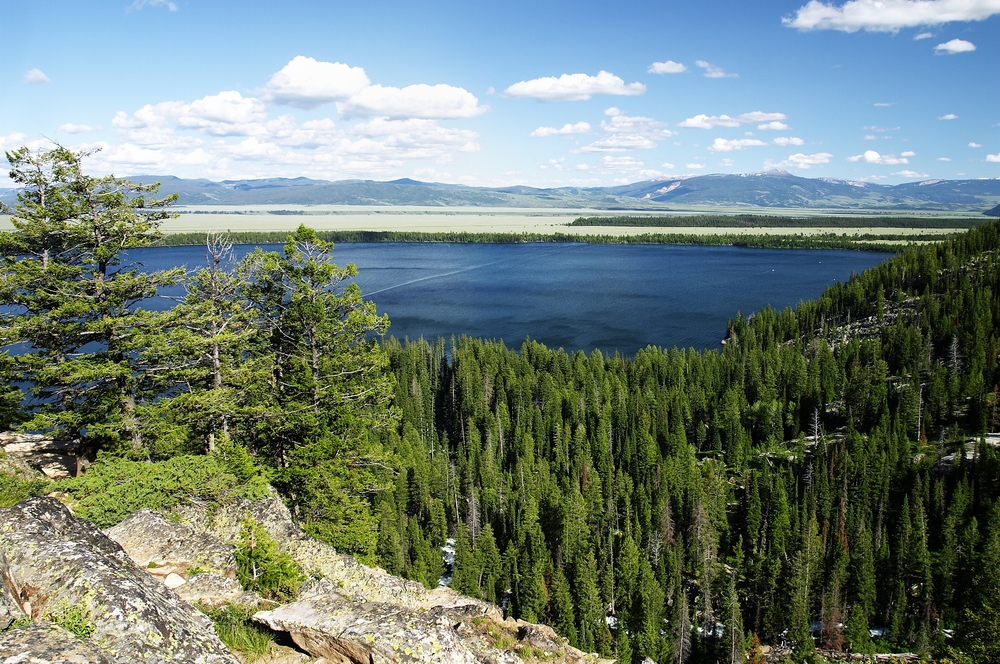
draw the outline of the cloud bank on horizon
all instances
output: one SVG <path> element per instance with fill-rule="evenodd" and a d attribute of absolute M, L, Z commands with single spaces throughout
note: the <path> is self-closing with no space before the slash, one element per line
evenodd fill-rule
<path fill-rule="evenodd" d="M 14 18 L 52 33 L 48 51 L 32 42 L 7 63 L 10 103 L 0 109 L 0 150 L 59 142 L 73 148 L 101 148 L 91 160 L 96 170 L 224 179 L 303 176 L 327 179 L 412 177 L 470 184 L 597 185 L 704 172 L 750 172 L 779 167 L 804 174 L 879 180 L 1000 176 L 1000 118 L 987 90 L 1000 41 L 1000 0 L 859 0 L 795 3 L 782 9 L 730 0 L 711 10 L 695 5 L 669 11 L 645 0 L 628 9 L 644 11 L 642 26 L 594 7 L 573 17 L 533 6 L 539 20 L 525 24 L 521 4 L 471 10 L 467 17 L 438 16 L 393 1 L 383 9 L 311 7 L 309 12 L 275 11 L 250 3 L 240 33 L 204 32 L 243 5 L 142 0 L 86 13 L 69 0 L 53 0 L 66 20 L 41 25 L 26 0 L 14 0 Z M 122 85 L 87 86 L 109 53 L 127 56 L 117 66 Z M 108 36 L 87 50 L 51 46 L 88 29 Z M 162 33 L 180 41 L 167 58 L 151 43 Z M 913 30 L 905 41 L 892 36 Z"/>

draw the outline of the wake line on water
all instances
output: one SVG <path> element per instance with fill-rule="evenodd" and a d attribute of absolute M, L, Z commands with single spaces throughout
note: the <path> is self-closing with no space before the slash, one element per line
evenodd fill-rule
<path fill-rule="evenodd" d="M 495 262 L 472 266 L 444 273 L 418 278 L 369 292 L 364 295 L 368 296 L 373 296 L 383 292 L 420 282 L 444 277 L 490 266 L 505 261 L 493 261 Z"/>

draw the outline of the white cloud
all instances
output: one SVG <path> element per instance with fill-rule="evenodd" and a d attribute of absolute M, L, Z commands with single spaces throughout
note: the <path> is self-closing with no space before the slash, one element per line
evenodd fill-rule
<path fill-rule="evenodd" d="M 895 172 L 891 175 L 893 175 L 910 178 L 925 178 L 929 175 L 925 173 L 919 173 L 909 169 Z"/>
<path fill-rule="evenodd" d="M 878 140 L 879 137 L 875 135 L 865 135 L 862 140 Z"/>
<path fill-rule="evenodd" d="M 309 109 L 331 102 L 346 101 L 369 86 L 369 80 L 363 69 L 336 62 L 324 62 L 300 55 L 295 57 L 279 71 L 275 73 L 264 87 L 263 99 L 278 104 Z"/>
<path fill-rule="evenodd" d="M 903 157 L 913 157 L 917 154 L 913 151 L 903 151 L 900 156 Z"/>
<path fill-rule="evenodd" d="M 1000 162 L 1000 153 L 996 153 L 998 154 L 987 154 L 986 159 L 987 162 Z"/>
<path fill-rule="evenodd" d="M 46 74 L 37 68 L 33 68 L 24 73 L 24 81 L 30 84 L 45 84 L 50 83 L 50 80 Z"/>
<path fill-rule="evenodd" d="M 90 132 L 97 130 L 97 128 L 84 124 L 66 123 L 61 125 L 57 129 L 57 131 L 67 133 L 74 134 Z"/>
<path fill-rule="evenodd" d="M 625 172 L 634 171 L 639 169 L 645 164 L 631 156 L 623 156 L 617 157 L 608 155 L 602 158 L 601 166 L 605 171 L 620 172 Z"/>
<path fill-rule="evenodd" d="M 666 163 L 661 164 L 661 167 L 668 169 L 674 169 L 675 165 L 674 164 L 669 162 L 664 162 Z"/>
<path fill-rule="evenodd" d="M 922 32 L 914 36 L 913 40 L 921 40 L 931 38 L 935 35 L 930 32 Z"/>
<path fill-rule="evenodd" d="M 730 158 L 725 158 L 720 161 L 722 166 L 726 167 L 730 167 L 734 165 L 734 160 Z"/>
<path fill-rule="evenodd" d="M 772 122 L 765 123 L 758 125 L 757 130 L 772 130 L 781 131 L 788 130 L 790 127 L 786 123 L 778 121 L 770 121 Z"/>
<path fill-rule="evenodd" d="M 685 166 L 686 168 L 696 170 L 705 168 L 705 164 L 693 163 L 687 163 Z"/>
<path fill-rule="evenodd" d="M 601 122 L 601 128 L 606 132 L 606 136 L 580 149 L 579 152 L 587 153 L 592 152 L 620 152 L 635 149 L 652 149 L 658 146 L 655 141 L 673 136 L 674 132 L 668 129 L 666 124 L 655 119 L 641 116 L 629 116 L 616 107 L 611 107 L 604 112 L 611 119 Z"/>
<path fill-rule="evenodd" d="M 476 97 L 463 88 L 442 84 L 433 85 L 417 84 L 401 88 L 373 85 L 366 88 L 346 101 L 338 104 L 338 109 L 344 116 L 365 117 L 377 116 L 395 118 L 450 119 L 465 118 L 478 116 L 487 111 L 489 106 L 480 106 Z"/>
<path fill-rule="evenodd" d="M 648 73 L 663 74 L 672 74 L 681 73 L 688 70 L 684 64 L 668 60 L 664 62 L 655 62 L 650 65 L 648 69 Z"/>
<path fill-rule="evenodd" d="M 167 7 L 171 12 L 175 12 L 179 9 L 176 3 L 171 0 L 135 0 L 132 5 L 128 9 L 128 11 L 139 10 L 145 7 Z"/>
<path fill-rule="evenodd" d="M 855 162 L 863 161 L 870 164 L 876 164 L 891 165 L 904 164 L 908 163 L 908 159 L 904 157 L 897 157 L 894 155 L 882 155 L 873 150 L 867 150 L 862 154 L 848 157 L 848 161 Z"/>
<path fill-rule="evenodd" d="M 976 50 L 976 46 L 972 43 L 968 41 L 960 39 L 954 39 L 940 44 L 935 47 L 935 52 L 938 54 L 948 54 L 948 55 L 966 52 L 971 52 Z"/>
<path fill-rule="evenodd" d="M 968 145 L 969 148 L 979 148 L 983 147 L 982 145 L 975 142 L 970 142 Z"/>
<path fill-rule="evenodd" d="M 774 144 L 781 146 L 787 146 L 791 145 L 800 146 L 804 144 L 803 139 L 796 137 L 778 137 L 773 140 Z"/>
<path fill-rule="evenodd" d="M 897 102 L 877 102 L 873 104 L 876 107 L 889 107 L 893 106 Z"/>
<path fill-rule="evenodd" d="M 475 117 L 487 111 L 489 106 L 480 106 L 477 98 L 464 88 L 441 84 L 434 85 L 417 84 L 399 88 L 371 84 L 363 68 L 350 66 L 339 62 L 324 62 L 300 55 L 295 57 L 279 71 L 274 74 L 262 90 L 262 99 L 270 103 L 309 109 L 336 102 L 340 114 L 353 117 L 384 117 L 397 118 L 450 119 Z"/>
<path fill-rule="evenodd" d="M 1000 12 L 1000 0 L 850 0 L 839 7 L 816 0 L 811 0 L 807 4 L 798 9 L 794 17 L 785 17 L 781 20 L 786 26 L 803 30 L 831 29 L 852 32 L 863 30 L 873 32 L 896 32 L 903 28 L 939 25 L 952 22 L 981 21 Z"/>
<path fill-rule="evenodd" d="M 743 124 L 765 123 L 758 125 L 758 129 L 773 129 L 770 124 L 788 119 L 784 113 L 767 113 L 759 111 L 755 111 L 734 117 L 724 114 L 717 116 L 709 116 L 705 114 L 699 114 L 683 121 L 677 126 L 691 128 L 712 129 L 718 127 L 737 127 Z"/>
<path fill-rule="evenodd" d="M 622 79 L 609 72 L 602 70 L 595 77 L 581 73 L 573 74 L 564 74 L 559 77 L 545 77 L 518 82 L 508 87 L 504 92 L 506 96 L 514 98 L 530 97 L 545 101 L 578 101 L 587 100 L 597 94 L 634 96 L 643 94 L 646 90 L 646 85 L 636 82 L 626 85 Z"/>
<path fill-rule="evenodd" d="M 704 76 L 710 78 L 721 78 L 738 77 L 738 74 L 734 73 L 726 73 L 723 69 L 704 60 L 695 61 L 697 66 L 706 70 Z"/>
<path fill-rule="evenodd" d="M 575 124 L 565 124 L 562 128 L 544 127 L 539 127 L 535 130 L 531 132 L 530 136 L 535 137 L 546 137 L 556 135 L 583 134 L 590 133 L 592 129 L 590 124 L 586 122 L 579 122 Z"/>
<path fill-rule="evenodd" d="M 948 121 L 958 119 L 958 115 L 951 113 L 941 116 L 938 117 L 939 120 L 943 120 Z"/>
<path fill-rule="evenodd" d="M 939 161 L 946 162 L 950 162 L 951 160 L 950 158 L 946 157 L 940 157 L 936 159 Z"/>
<path fill-rule="evenodd" d="M 807 169 L 812 166 L 829 163 L 833 155 L 829 153 L 822 152 L 809 155 L 798 153 L 791 155 L 778 166 L 790 166 L 802 169 Z"/>
<path fill-rule="evenodd" d="M 768 145 L 764 142 L 756 139 L 737 139 L 727 140 L 720 137 L 715 139 L 712 145 L 707 148 L 713 152 L 727 152 L 735 150 L 741 150 L 745 147 L 763 146 Z"/>

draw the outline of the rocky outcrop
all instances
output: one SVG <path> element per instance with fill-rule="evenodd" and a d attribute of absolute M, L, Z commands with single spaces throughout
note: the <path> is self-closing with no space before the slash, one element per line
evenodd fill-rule
<path fill-rule="evenodd" d="M 50 478 L 57 479 L 78 476 L 89 463 L 83 456 L 78 455 L 79 445 L 77 441 L 56 440 L 37 434 L 7 431 L 0 433 L 0 445 L 5 455 L 21 460 L 30 467 L 40 471 Z"/>
<path fill-rule="evenodd" d="M 225 543 L 213 534 L 203 531 L 197 532 L 188 525 L 171 521 L 158 512 L 146 508 L 133 513 L 119 524 L 105 531 L 106 535 L 121 546 L 136 565 L 163 580 L 172 573 L 184 577 L 193 569 L 214 573 L 222 577 L 235 578 L 234 546 Z"/>
<path fill-rule="evenodd" d="M 87 521 L 74 518 L 65 507 L 53 498 L 33 498 L 0 513 L 0 571 L 5 589 L 35 622 L 45 622 L 51 613 L 68 606 L 81 609 L 94 628 L 88 643 L 111 663 L 122 664 L 140 661 L 209 664 L 235 664 L 235 660 L 215 634 L 209 620 L 144 571 L 134 565 L 120 546 Z"/>
<path fill-rule="evenodd" d="M 113 664 L 113 660 L 109 659 L 91 645 L 81 640 L 62 628 L 52 625 L 41 623 L 27 626 L 0 634 L 0 656 L 5 664 Z"/>
<path fill-rule="evenodd" d="M 196 574 L 174 590 L 178 597 L 189 604 L 214 608 L 218 608 L 226 604 L 239 604 L 254 607 L 258 607 L 267 602 L 256 593 L 245 591 L 237 580 L 210 573 Z"/>

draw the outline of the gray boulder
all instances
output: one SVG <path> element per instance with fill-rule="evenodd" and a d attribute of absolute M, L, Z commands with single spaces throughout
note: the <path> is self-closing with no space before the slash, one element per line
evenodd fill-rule
<path fill-rule="evenodd" d="M 123 549 L 88 521 L 74 518 L 64 506 L 53 498 L 35 498 L 0 512 L 0 577 L 7 591 L 35 622 L 45 621 L 46 615 L 65 606 L 84 608 L 95 628 L 89 643 L 111 663 L 152 662 L 181 662 L 199 664 L 237 664 L 235 660 L 215 634 L 209 620 L 194 608 L 180 601 L 175 594 L 131 562 Z"/>
<path fill-rule="evenodd" d="M 256 608 L 268 602 L 254 592 L 245 591 L 237 580 L 210 573 L 201 573 L 192 577 L 183 585 L 175 589 L 178 597 L 189 604 L 198 605 L 203 605 L 213 608 L 217 608 L 230 603 L 251 606 Z"/>
<path fill-rule="evenodd" d="M 234 546 L 225 543 L 210 533 L 196 531 L 188 525 L 171 521 L 158 512 L 146 508 L 133 513 L 117 525 L 105 530 L 105 534 L 120 545 L 136 565 L 163 579 L 172 574 L 186 576 L 191 569 L 200 568 L 224 577 L 235 578 Z"/>
<path fill-rule="evenodd" d="M 112 662 L 92 646 L 62 628 L 40 622 L 0 634 L 0 660 L 6 664 L 112 664 Z"/>

